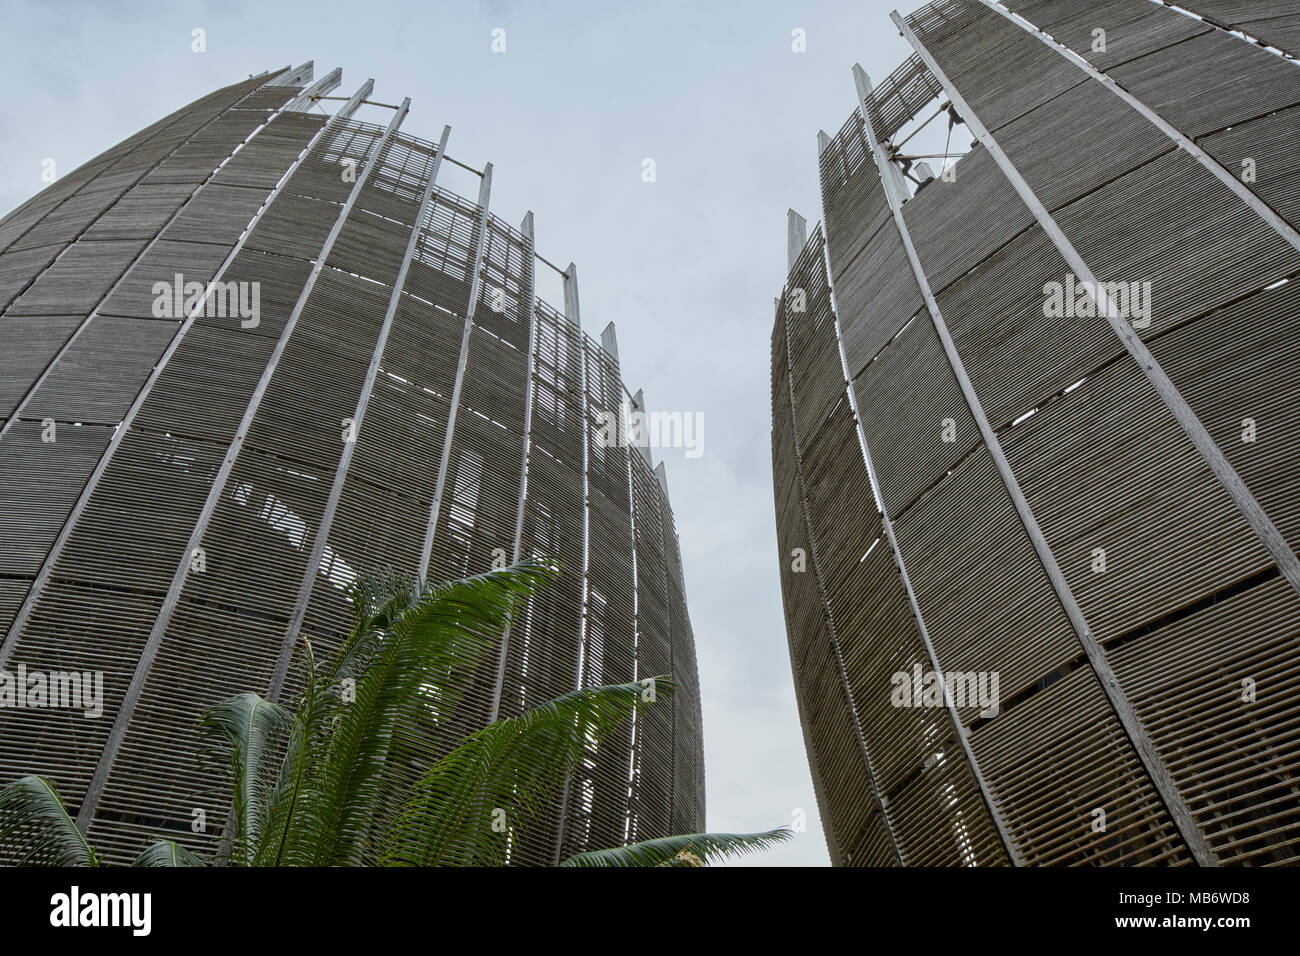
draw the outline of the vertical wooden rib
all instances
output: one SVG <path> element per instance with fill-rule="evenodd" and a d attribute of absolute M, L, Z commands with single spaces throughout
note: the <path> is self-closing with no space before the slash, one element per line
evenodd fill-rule
<path fill-rule="evenodd" d="M 301 627 L 310 600 L 356 446 L 355 440 L 344 443 L 325 509 L 315 531 L 312 549 L 283 641 L 280 656 L 269 689 L 270 700 L 278 699 L 287 671 L 295 638 Z M 445 126 L 433 160 L 392 291 L 352 420 L 352 430 L 358 434 L 362 427 L 397 309 L 401 299 L 410 265 L 420 238 L 420 232 L 431 204 L 438 173 L 446 148 L 450 127 Z"/>
<path fill-rule="evenodd" d="M 524 381 L 525 407 L 522 431 L 522 448 L 519 494 L 516 512 L 514 535 L 510 554 L 512 562 L 517 563 L 523 559 L 522 543 L 527 495 L 529 440 L 533 403 L 533 379 L 536 351 L 536 257 L 533 213 L 529 210 L 521 224 L 521 232 L 525 239 L 524 263 L 527 270 L 526 289 L 523 297 L 528 323 L 528 355 Z M 495 721 L 499 713 L 512 627 L 508 626 L 503 634 L 488 714 L 488 723 Z"/>
<path fill-rule="evenodd" d="M 478 200 L 479 216 L 476 226 L 477 239 L 471 265 L 472 269 L 455 380 L 450 401 L 450 409 L 446 432 L 418 575 L 421 581 L 427 579 L 452 450 L 456 423 L 468 360 L 474 317 L 480 295 L 483 256 L 487 236 L 492 167 L 489 162 L 482 173 Z"/>

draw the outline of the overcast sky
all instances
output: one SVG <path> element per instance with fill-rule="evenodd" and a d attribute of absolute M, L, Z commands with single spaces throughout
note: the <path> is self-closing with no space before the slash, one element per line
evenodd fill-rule
<path fill-rule="evenodd" d="M 769 352 L 773 307 L 786 272 L 785 211 L 792 206 L 813 224 L 821 219 L 815 133 L 838 130 L 855 104 L 850 65 L 859 60 L 875 80 L 885 77 L 909 52 L 889 21 L 890 0 L 679 2 L 384 2 L 377 0 L 286 2 L 47 4 L 6 1 L 0 56 L 0 216 L 41 189 L 42 160 L 53 157 L 60 175 L 186 103 L 253 73 L 314 59 L 318 77 L 340 65 L 348 95 L 367 77 L 376 78 L 375 100 L 413 99 L 403 130 L 432 141 L 450 123 L 449 155 L 472 166 L 494 163 L 492 211 L 514 224 L 534 210 L 538 251 L 556 264 L 578 263 L 583 324 L 593 334 L 615 320 L 625 380 L 631 392 L 644 386 L 650 409 L 704 413 L 703 455 L 688 460 L 679 449 L 663 451 L 682 548 L 689 606 L 700 657 L 709 828 L 744 832 L 788 824 L 796 807 L 807 811 L 808 827 L 792 844 L 752 859 L 755 865 L 827 863 L 794 700 L 778 582 L 770 456 Z M 473 196 L 477 188 L 444 168 L 444 185 Z M 206 53 L 191 52 L 193 29 L 206 32 Z M 505 53 L 492 52 L 492 31 L 505 29 Z M 791 50 L 796 28 L 806 32 L 806 53 Z M 561 305 L 558 280 L 538 293 Z M 646 158 L 655 160 L 656 182 L 641 180 Z M 360 116 L 386 123 L 389 113 Z"/>

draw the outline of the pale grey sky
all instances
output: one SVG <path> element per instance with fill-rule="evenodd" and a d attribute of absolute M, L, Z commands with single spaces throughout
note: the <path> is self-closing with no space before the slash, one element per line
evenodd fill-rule
<path fill-rule="evenodd" d="M 710 829 L 746 832 L 790 823 L 794 808 L 807 810 L 808 830 L 787 846 L 748 860 L 754 865 L 827 864 L 795 706 L 778 581 L 770 459 L 769 349 L 773 307 L 786 272 L 785 212 L 791 205 L 813 224 L 821 219 L 815 133 L 836 131 L 854 108 L 853 62 L 882 79 L 909 52 L 890 22 L 888 0 L 680 2 L 410 2 L 318 0 L 289 2 L 43 3 L 6 0 L 0 47 L 0 190 L 0 216 L 39 190 L 42 159 L 54 158 L 60 175 L 187 102 L 255 72 L 314 59 L 318 76 L 341 65 L 347 94 L 373 75 L 377 101 L 413 100 L 404 131 L 432 140 L 450 123 L 449 155 L 472 166 L 494 163 L 492 209 L 512 223 L 535 211 L 538 250 L 554 263 L 578 263 L 583 322 L 592 333 L 615 320 L 626 384 L 645 388 L 649 408 L 704 413 L 704 454 L 687 460 L 681 450 L 663 452 L 682 547 L 688 598 L 700 661 Z M 191 30 L 206 30 L 206 53 L 191 52 Z M 491 52 L 492 29 L 506 30 L 506 52 Z M 644 158 L 655 159 L 657 182 L 641 181 Z M 806 30 L 807 52 L 792 51 L 794 29 Z M 559 291 L 542 286 L 538 292 L 558 304 Z"/>

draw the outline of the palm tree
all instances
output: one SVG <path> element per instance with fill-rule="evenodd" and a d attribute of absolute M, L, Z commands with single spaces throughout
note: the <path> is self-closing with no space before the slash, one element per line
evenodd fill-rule
<path fill-rule="evenodd" d="M 496 721 L 455 741 L 455 716 L 466 687 L 519 608 L 558 574 L 557 564 L 543 558 L 434 587 L 388 572 L 359 577 L 349 588 L 354 620 L 330 667 L 318 667 L 310 642 L 302 643 L 302 689 L 292 707 L 247 692 L 229 698 L 208 709 L 200 723 L 201 752 L 219 760 L 231 787 L 232 811 L 219 861 L 238 866 L 501 865 L 589 749 L 622 722 L 675 691 L 667 677 L 578 689 L 513 717 Z M 0 855 L 34 865 L 98 865 L 102 859 L 70 819 L 54 786 L 43 777 L 28 776 L 0 790 Z M 760 850 L 787 840 L 789 829 L 753 834 L 690 834 L 577 854 L 562 866 L 700 866 L 729 855 Z M 213 861 L 170 840 L 156 839 L 136 859 L 136 866 L 200 866 Z M 446 739 L 444 755 L 429 762 L 429 740 Z"/>

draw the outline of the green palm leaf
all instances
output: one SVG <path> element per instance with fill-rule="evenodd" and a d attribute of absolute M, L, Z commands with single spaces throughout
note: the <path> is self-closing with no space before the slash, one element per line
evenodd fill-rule
<path fill-rule="evenodd" d="M 540 559 L 443 585 L 418 587 L 411 579 L 389 574 L 361 577 L 352 589 L 355 622 L 332 671 L 309 685 L 299 712 L 275 803 L 293 816 L 277 822 L 278 843 L 259 850 L 255 862 L 276 865 L 367 865 L 376 861 L 375 836 L 384 832 L 437 749 L 449 750 L 455 739 L 441 739 L 475 670 L 523 603 L 557 572 L 554 563 Z"/>
<path fill-rule="evenodd" d="M 254 693 L 243 693 L 223 700 L 206 711 L 200 722 L 201 731 L 208 743 L 208 751 L 224 754 L 229 762 L 233 794 L 234 830 L 231 841 L 231 863 L 245 863 L 251 849 L 260 843 L 270 810 L 269 797 L 278 780 L 284 749 L 295 717 L 292 712 Z"/>
<path fill-rule="evenodd" d="M 439 865 L 498 866 L 505 860 L 508 831 L 516 840 L 545 807 L 547 802 L 590 747 L 656 696 L 670 697 L 674 687 L 666 677 L 633 683 L 586 688 L 565 694 L 517 717 L 496 722 L 466 737 L 460 745 L 438 761 L 416 785 L 412 797 L 390 830 L 382 862 L 393 865 Z"/>
<path fill-rule="evenodd" d="M 202 867 L 207 865 L 205 860 L 173 841 L 160 839 L 156 839 L 145 848 L 131 865 L 135 867 Z"/>
<path fill-rule="evenodd" d="M 793 834 L 788 828 L 779 828 L 770 831 L 746 834 L 708 833 L 671 836 L 628 845 L 580 853 L 563 861 L 560 865 L 572 867 L 622 867 L 697 866 L 709 862 L 716 862 L 727 857 L 765 850 L 789 840 Z"/>
<path fill-rule="evenodd" d="M 69 816 L 54 785 L 47 778 L 31 775 L 20 779 L 0 790 L 0 855 L 18 865 L 55 866 L 98 866 L 98 856 Z"/>

